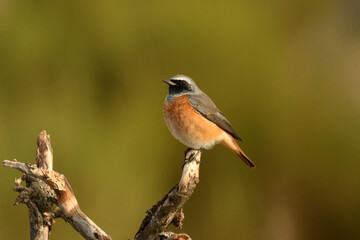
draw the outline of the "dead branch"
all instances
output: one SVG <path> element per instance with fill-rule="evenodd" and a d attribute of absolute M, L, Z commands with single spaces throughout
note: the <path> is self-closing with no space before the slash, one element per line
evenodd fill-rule
<path fill-rule="evenodd" d="M 3 166 L 19 170 L 24 174 L 22 178 L 15 181 L 15 191 L 19 192 L 14 204 L 25 203 L 29 209 L 30 227 L 31 239 L 42 240 L 47 240 L 50 232 L 56 216 L 60 216 L 66 221 L 70 223 L 74 229 L 80 233 L 85 239 L 98 240 L 107 240 L 112 238 L 108 235 L 81 211 L 73 191 L 65 176 L 53 171 L 53 152 L 50 141 L 50 136 L 44 131 L 40 133 L 37 142 L 37 155 L 35 161 L 36 165 L 27 164 L 15 161 L 3 160 Z M 26 187 L 22 187 L 20 184 L 24 179 L 26 182 Z"/>
<path fill-rule="evenodd" d="M 65 176 L 53 170 L 53 151 L 50 141 L 50 136 L 44 131 L 38 136 L 35 165 L 15 161 L 3 160 L 3 166 L 6 167 L 16 169 L 22 172 L 23 176 L 15 181 L 15 190 L 20 193 L 15 200 L 14 205 L 22 203 L 27 205 L 29 209 L 30 231 L 31 239 L 42 240 L 47 240 L 56 217 L 61 217 L 67 222 L 86 239 L 97 240 L 107 240 L 112 238 L 107 234 L 82 212 L 71 187 Z M 187 234 L 182 233 L 178 234 L 170 232 L 165 232 L 169 225 L 172 224 L 177 228 L 181 228 L 184 217 L 182 208 L 185 203 L 191 196 L 199 180 L 199 173 L 201 153 L 196 150 L 191 149 L 186 152 L 182 175 L 180 181 L 155 205 L 149 210 L 138 231 L 135 236 L 135 240 L 192 240 Z M 26 181 L 26 187 L 20 185 L 22 181 Z"/>
<path fill-rule="evenodd" d="M 191 238 L 186 234 L 182 233 L 178 234 L 171 232 L 167 232 L 165 233 L 161 233 L 154 239 L 157 240 L 191 240 Z"/>
<path fill-rule="evenodd" d="M 183 169 L 182 176 L 178 184 L 177 184 L 155 205 L 151 209 L 147 211 L 147 215 L 141 224 L 140 228 L 135 236 L 135 240 L 188 240 L 192 240 L 187 234 L 177 234 L 169 232 L 164 233 L 170 224 L 173 224 L 176 228 L 181 228 L 184 216 L 182 208 L 185 203 L 191 196 L 199 180 L 199 173 L 201 153 L 197 150 L 189 149 L 185 155 L 185 162 Z M 194 159 L 191 162 L 190 159 Z"/>

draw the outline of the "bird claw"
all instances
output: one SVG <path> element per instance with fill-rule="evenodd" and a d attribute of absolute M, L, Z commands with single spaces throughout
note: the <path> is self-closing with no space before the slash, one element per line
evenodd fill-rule
<path fill-rule="evenodd" d="M 198 164 L 199 162 L 200 161 L 196 160 L 196 158 L 199 153 L 201 153 L 202 149 L 203 148 L 197 149 L 188 148 L 185 152 L 185 156 L 184 165 L 183 163 L 182 168 L 188 163 L 189 163 L 195 160 Z M 191 151 L 193 150 L 197 150 L 197 152 L 195 153 L 191 153 L 190 156 L 187 156 L 190 150 Z"/>

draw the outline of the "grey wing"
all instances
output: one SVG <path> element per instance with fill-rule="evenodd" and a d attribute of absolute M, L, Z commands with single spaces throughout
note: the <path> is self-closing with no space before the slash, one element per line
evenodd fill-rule
<path fill-rule="evenodd" d="M 188 95 L 188 99 L 193 108 L 203 116 L 209 120 L 217 125 L 236 139 L 242 141 L 242 140 L 236 133 L 232 127 L 230 123 L 216 106 L 213 102 L 205 93 L 202 92 L 196 95 Z"/>

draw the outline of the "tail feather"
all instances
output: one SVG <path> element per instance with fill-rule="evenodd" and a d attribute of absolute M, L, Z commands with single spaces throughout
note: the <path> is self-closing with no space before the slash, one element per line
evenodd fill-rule
<path fill-rule="evenodd" d="M 238 156 L 251 168 L 255 168 L 255 166 L 253 162 L 247 157 L 243 151 L 239 148 L 240 151 L 236 152 L 237 156 Z"/>
<path fill-rule="evenodd" d="M 226 139 L 229 141 L 224 140 L 223 142 L 222 140 L 222 145 L 223 145 L 232 151 L 239 157 L 243 160 L 245 164 L 246 164 L 251 168 L 255 168 L 255 166 L 254 164 L 246 155 L 241 149 L 233 138 L 229 135 L 230 139 Z"/>

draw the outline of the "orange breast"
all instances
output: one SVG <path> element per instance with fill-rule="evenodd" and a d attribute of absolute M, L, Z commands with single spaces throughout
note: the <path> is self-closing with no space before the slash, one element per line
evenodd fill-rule
<path fill-rule="evenodd" d="M 176 138 L 184 144 L 190 147 L 195 148 L 209 148 L 213 146 L 217 142 L 221 141 L 224 134 L 224 131 L 215 124 L 208 120 L 196 111 L 189 103 L 187 94 L 165 102 L 163 112 L 165 120 L 169 129 L 174 136 Z"/>

